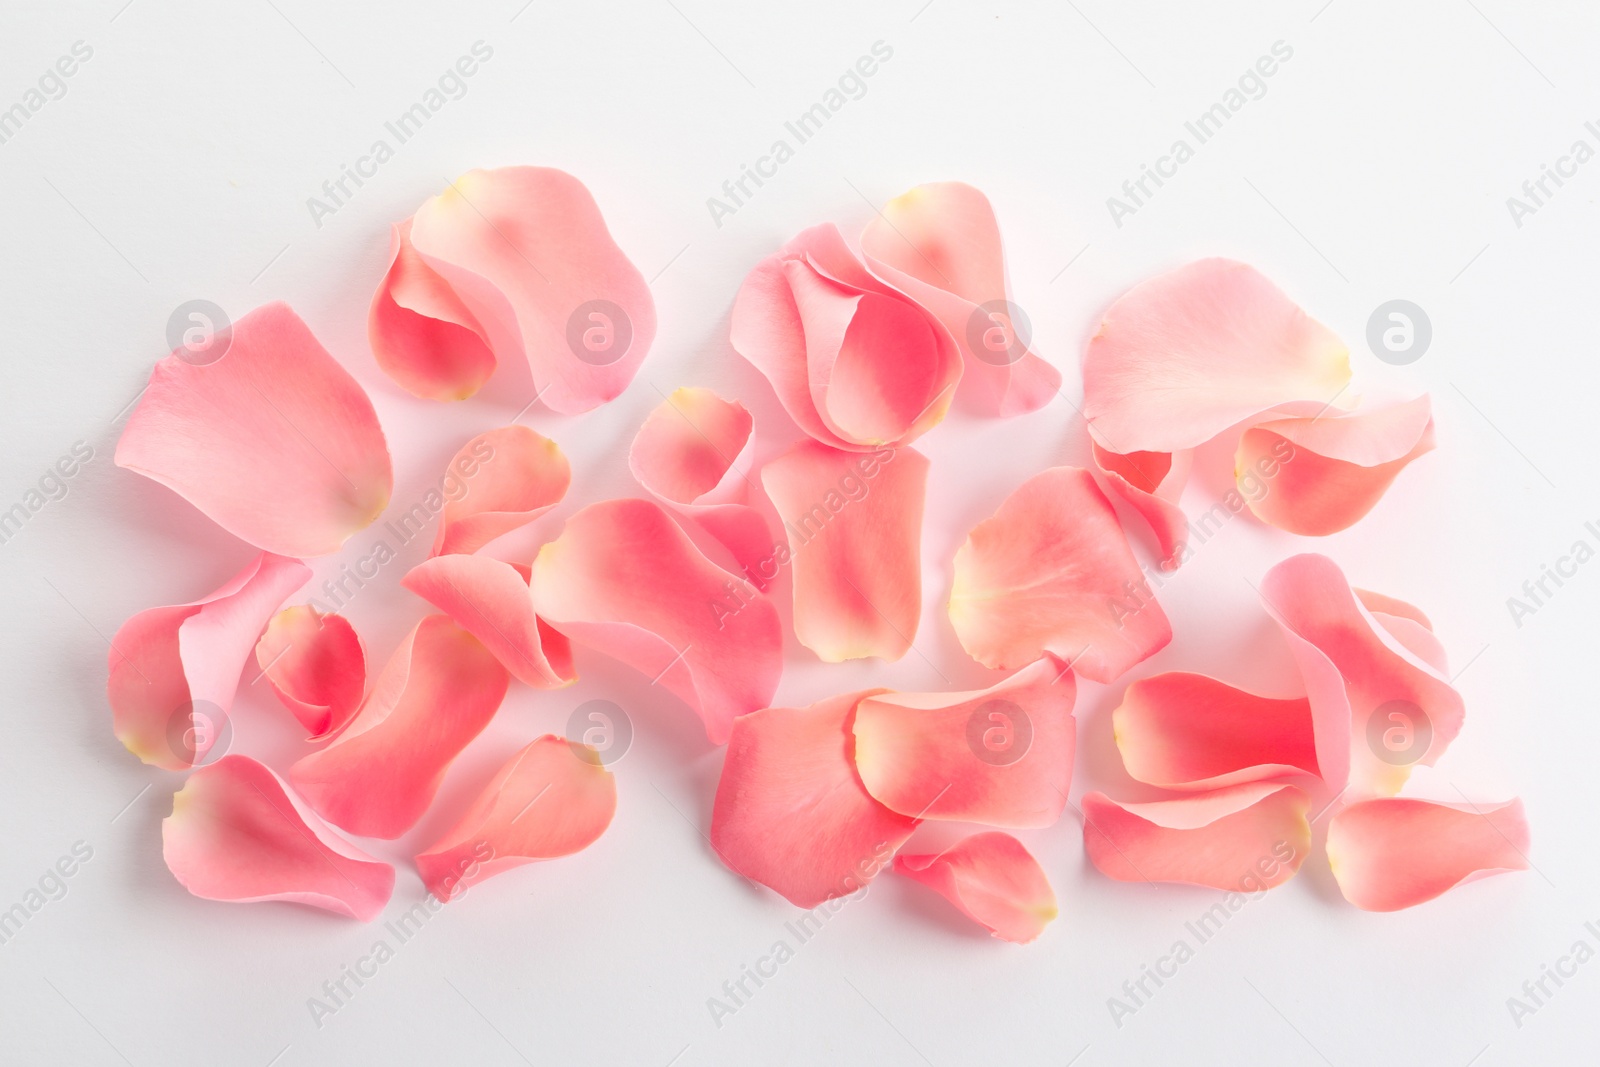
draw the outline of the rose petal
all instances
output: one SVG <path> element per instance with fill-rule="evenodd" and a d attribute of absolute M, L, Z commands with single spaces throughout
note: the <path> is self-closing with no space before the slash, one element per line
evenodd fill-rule
<path fill-rule="evenodd" d="M 113 638 L 109 655 L 107 691 L 116 737 L 145 763 L 171 770 L 183 770 L 204 759 L 220 733 L 233 700 L 243 668 L 261 630 L 286 599 L 310 577 L 311 570 L 299 561 L 263 552 L 219 589 L 196 602 L 148 609 L 128 619 Z"/>
<path fill-rule="evenodd" d="M 490 541 L 534 520 L 563 499 L 571 482 L 570 464 L 557 443 L 522 425 L 512 425 L 487 431 L 470 440 L 455 456 L 448 467 L 444 483 L 446 495 L 436 539 L 431 554 L 472 553 Z M 412 512 L 425 513 L 428 509 L 421 503 Z M 452 495 L 452 486 L 461 486 L 459 495 Z"/>
<path fill-rule="evenodd" d="M 794 627 L 797 639 L 827 663 L 874 656 L 891 661 L 902 657 L 914 641 L 921 614 L 921 528 L 929 460 L 911 449 L 887 449 L 869 454 L 846 452 L 807 440 L 768 464 L 761 471 L 761 481 L 784 526 L 793 573 Z"/>
<path fill-rule="evenodd" d="M 965 362 L 960 390 L 989 413 L 1007 417 L 1038 409 L 1055 397 L 1061 385 L 1061 373 L 1030 350 L 1026 324 L 1018 331 L 1014 306 L 1009 303 L 1000 233 L 991 205 L 981 191 L 957 181 L 922 184 L 888 202 L 864 230 L 861 239 L 864 258 L 872 270 L 936 316 L 959 345 Z"/>
<path fill-rule="evenodd" d="M 967 654 L 988 667 L 1008 669 L 1024 666 L 1047 652 L 1071 663 L 1080 675 L 1105 684 L 1168 644 L 1172 628 L 1144 578 L 1108 501 L 1087 472 L 1076 467 L 1051 468 L 1023 483 L 990 518 L 976 525 L 955 557 L 949 618 Z"/>
<path fill-rule="evenodd" d="M 1270 783 L 1249 783 L 1170 800 L 1124 805 L 1098 792 L 1087 794 L 1081 802 L 1086 823 L 1084 841 L 1088 857 L 1103 874 L 1120 881 L 1179 882 L 1241 892 L 1255 892 L 1277 886 L 1294 875 L 1307 854 L 1312 836 L 1306 816 L 1310 798 L 1298 787 Z"/>
<path fill-rule="evenodd" d="M 231 341 L 220 359 L 203 366 L 192 363 L 176 352 L 159 362 L 117 445 L 115 463 L 169 487 L 229 532 L 268 552 L 295 557 L 319 556 L 337 551 L 351 535 L 367 526 L 388 506 L 393 480 L 387 444 L 370 401 L 357 382 L 322 347 L 302 320 L 284 303 L 272 303 L 256 309 L 231 326 Z"/>
<path fill-rule="evenodd" d="M 542 547 L 532 567 L 533 604 L 539 616 L 574 641 L 592 646 L 644 673 L 690 705 L 701 716 L 712 744 L 724 744 L 735 717 L 769 704 L 782 671 L 782 636 L 778 616 L 772 605 L 704 556 L 660 506 L 646 500 L 626 499 L 596 503 L 570 517 L 560 537 Z"/>
<path fill-rule="evenodd" d="M 232 754 L 194 771 L 173 799 L 173 813 L 162 821 L 163 857 L 178 882 L 199 898 L 237 902 L 288 901 L 317 907 L 366 922 L 376 917 L 391 897 L 395 870 L 348 843 L 290 792 L 281 779 L 261 763 Z"/>
<path fill-rule="evenodd" d="M 1382 622 L 1364 607 L 1335 563 L 1323 556 L 1305 553 L 1277 564 L 1264 578 L 1261 590 L 1265 603 L 1283 629 L 1306 683 L 1312 709 L 1318 763 L 1325 781 L 1336 789 L 1348 786 L 1350 798 L 1394 794 L 1404 784 L 1414 763 L 1432 766 L 1459 732 L 1464 713 L 1463 701 L 1438 666 L 1411 649 L 1390 631 L 1405 622 Z"/>
<path fill-rule="evenodd" d="M 378 677 L 357 715 L 332 744 L 297 761 L 288 771 L 288 780 L 317 812 L 347 832 L 392 840 L 407 831 L 426 811 L 450 763 L 488 723 L 503 700 L 509 680 L 505 669 L 477 639 L 442 614 L 423 618 L 405 638 Z"/>
<path fill-rule="evenodd" d="M 391 262 L 369 309 L 368 332 L 373 353 L 380 367 L 411 394 L 430 400 L 460 400 L 475 394 L 493 372 L 497 362 L 479 323 L 439 273 L 431 269 L 411 244 L 412 219 L 392 226 Z"/>
<path fill-rule="evenodd" d="M 485 556 L 453 555 L 429 558 L 406 574 L 400 585 L 429 601 L 482 643 L 514 677 L 535 688 L 552 689 L 567 686 L 576 680 L 569 640 L 535 615 L 526 575 L 513 565 Z"/>
<path fill-rule="evenodd" d="M 1188 554 L 1187 536 L 1189 523 L 1178 502 L 1191 470 L 1193 455 L 1191 449 L 1173 453 L 1141 452 L 1125 455 L 1108 451 L 1091 440 L 1091 455 L 1109 492 L 1137 512 L 1149 526 L 1156 539 L 1163 569 L 1176 570 Z"/>
<path fill-rule="evenodd" d="M 1242 435 L 1236 455 L 1235 471 L 1244 472 L 1280 461 L 1263 494 L 1243 493 L 1252 511 L 1264 521 L 1294 534 L 1323 536 L 1349 527 L 1369 512 L 1403 468 L 1435 446 L 1429 397 L 1425 394 L 1414 401 L 1364 413 L 1340 413 L 1318 418 L 1295 418 L 1275 420 L 1253 426 Z"/>
<path fill-rule="evenodd" d="M 858 701 L 883 690 L 870 690 L 827 699 L 804 708 L 767 708 L 738 718 L 733 725 L 714 805 L 710 839 L 715 850 L 730 869 L 771 888 L 802 908 L 813 908 L 824 901 L 854 893 L 872 880 L 916 826 L 918 821 L 898 814 L 874 800 L 862 785 L 854 767 L 851 722 Z"/>
<path fill-rule="evenodd" d="M 884 693 L 861 700 L 854 719 L 856 768 L 868 794 L 898 813 L 916 818 L 958 820 L 1015 828 L 1042 827 L 1057 822 L 1066 803 L 1072 776 L 1076 721 L 1072 713 L 1076 687 L 1071 671 L 1054 659 L 1046 656 L 987 690 L 972 692 L 936 693 Z"/>
<path fill-rule="evenodd" d="M 1456 805 L 1409 798 L 1378 798 L 1352 804 L 1335 814 L 1328 829 L 1327 850 L 1332 871 L 1346 900 L 1367 911 L 1394 911 L 1426 902 L 1465 882 L 1496 873 L 1528 869 L 1529 830 L 1520 798 L 1496 805 Z"/>
<path fill-rule="evenodd" d="M 941 893 L 966 916 L 989 930 L 995 937 L 1016 943 L 1031 943 L 1059 913 L 1055 896 L 1043 869 L 1025 847 L 1012 836 L 998 831 L 970 835 L 937 855 L 896 855 L 893 870 Z"/>
<path fill-rule="evenodd" d="M 486 878 L 533 861 L 569 855 L 587 847 L 601 836 L 612 820 L 616 804 L 615 781 L 593 748 L 546 734 L 522 749 L 494 775 L 453 828 L 414 857 L 425 885 L 438 900 L 447 901 Z"/>
<path fill-rule="evenodd" d="M 756 265 L 741 287 L 732 314 L 731 345 L 768 378 L 783 406 L 803 431 L 822 443 L 849 451 L 908 444 L 943 419 L 961 375 L 961 355 L 944 327 L 919 305 L 872 275 L 848 247 L 835 226 L 828 224 L 803 231 L 779 252 Z"/>
<path fill-rule="evenodd" d="M 365 652 L 359 638 L 349 621 L 336 613 L 321 613 L 307 604 L 284 609 L 272 618 L 255 647 L 256 661 L 273 692 L 309 732 L 311 740 L 319 740 L 340 730 L 356 712 L 364 695 L 366 676 Z"/>
<path fill-rule="evenodd" d="M 1269 280 L 1248 265 L 1224 259 L 1204 259 L 1143 282 L 1111 304 L 1082 363 L 1085 389 L 1083 409 L 1092 436 L 1107 449 L 1124 454 L 1141 451 L 1172 452 L 1197 446 L 1236 423 L 1283 405 L 1308 401 L 1310 415 L 1337 397 L 1351 378 L 1347 348 L 1334 334 L 1309 317 Z"/>
<path fill-rule="evenodd" d="M 526 357 L 540 399 L 555 412 L 575 415 L 616 397 L 631 381 L 653 341 L 656 325 L 654 304 L 645 279 L 614 242 L 589 191 L 573 176 L 551 168 L 508 167 L 468 172 L 419 208 L 412 221 L 409 241 L 422 262 L 450 288 L 459 304 L 449 305 L 453 322 L 457 305 L 476 322 L 491 351 L 501 359 Z M 436 307 L 418 308 L 419 314 L 434 315 Z"/>
<path fill-rule="evenodd" d="M 1130 683 L 1113 715 L 1114 736 L 1129 775 L 1137 781 L 1174 790 L 1204 790 L 1296 774 L 1318 774 L 1310 702 L 1305 697 L 1286 699 L 1257 696 L 1203 675 L 1171 671 Z"/>
<path fill-rule="evenodd" d="M 753 437 L 753 418 L 740 402 L 725 400 L 707 388 L 680 387 L 652 411 L 633 440 L 629 453 L 629 467 L 639 484 L 659 500 L 690 517 L 728 549 L 741 572 L 763 592 L 777 572 L 771 563 L 776 545 L 763 515 L 748 505 L 748 455 Z"/>

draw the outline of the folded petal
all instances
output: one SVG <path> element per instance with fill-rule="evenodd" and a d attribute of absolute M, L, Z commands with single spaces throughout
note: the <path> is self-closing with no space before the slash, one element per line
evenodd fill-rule
<path fill-rule="evenodd" d="M 380 674 L 355 718 L 330 745 L 297 761 L 288 771 L 288 780 L 312 808 L 339 827 L 356 835 L 392 839 L 406 832 L 425 813 L 450 763 L 487 724 L 502 702 L 509 682 L 506 670 L 476 638 L 443 615 L 424 617 L 402 642 Z"/>
<path fill-rule="evenodd" d="M 571 482 L 570 464 L 557 443 L 524 426 L 514 424 L 481 433 L 461 449 L 449 464 L 443 483 L 445 499 L 432 555 L 471 553 L 496 538 L 534 520 L 563 499 Z"/>
<path fill-rule="evenodd" d="M 1076 685 L 1070 670 L 1048 655 L 984 691 L 943 693 L 883 693 L 862 699 L 856 710 L 854 726 L 856 770 L 869 794 L 892 810 L 915 818 L 956 820 L 1019 828 L 1049 826 L 1058 820 L 1067 800 L 1072 776 L 1076 721 L 1072 713 Z"/>
<path fill-rule="evenodd" d="M 365 652 L 359 638 L 347 619 L 335 613 L 321 613 L 307 604 L 284 609 L 273 617 L 254 648 L 257 664 L 275 694 L 309 732 L 312 741 L 334 734 L 350 720 L 363 700 L 366 678 Z"/>
<path fill-rule="evenodd" d="M 870 690 L 827 699 L 804 708 L 768 708 L 740 717 L 733 724 L 714 804 L 710 838 L 715 851 L 730 869 L 773 889 L 803 909 L 858 891 L 875 877 L 917 825 L 917 820 L 895 813 L 872 798 L 863 786 L 854 767 L 851 722 L 858 701 L 883 690 Z"/>
<path fill-rule="evenodd" d="M 846 452 L 814 442 L 803 442 L 762 468 L 761 481 L 783 524 L 788 543 L 787 558 L 793 569 L 794 626 L 797 639 L 827 663 L 871 656 L 897 661 L 912 645 L 921 615 L 921 528 L 929 462 L 911 448 L 886 449 L 873 453 Z"/>
<path fill-rule="evenodd" d="M 392 226 L 391 262 L 369 308 L 368 331 L 372 351 L 380 367 L 409 392 L 424 399 L 457 400 L 472 396 L 494 371 L 497 361 L 478 322 L 446 281 L 424 261 L 411 244 L 412 219 Z"/>
<path fill-rule="evenodd" d="M 1091 441 L 1091 454 L 1109 492 L 1139 514 L 1149 526 L 1156 539 L 1163 569 L 1176 570 L 1188 553 L 1188 521 L 1178 502 L 1192 467 L 1192 450 L 1173 453 L 1141 452 L 1125 455 L 1104 450 L 1098 443 Z"/>
<path fill-rule="evenodd" d="M 231 342 L 220 360 L 199 366 L 173 354 L 159 362 L 118 443 L 115 463 L 165 484 L 235 536 L 269 552 L 296 558 L 334 553 L 353 534 L 369 525 L 388 505 L 394 479 L 386 442 L 368 395 L 315 338 L 304 322 L 285 304 L 275 303 L 258 308 L 231 325 Z"/>
<path fill-rule="evenodd" d="M 557 169 L 519 166 L 468 172 L 419 208 L 412 220 L 409 242 L 423 263 L 447 284 L 497 357 L 528 359 L 539 398 L 551 409 L 567 415 L 587 411 L 617 396 L 631 381 L 655 337 L 655 308 L 646 280 L 615 243 L 591 194 L 579 180 Z M 418 308 L 419 313 L 436 317 L 434 308 Z"/>
<path fill-rule="evenodd" d="M 775 574 L 773 537 L 764 517 L 748 503 L 748 455 L 753 436 L 753 419 L 741 403 L 724 399 L 708 388 L 686 387 L 677 389 L 649 414 L 629 449 L 629 467 L 637 481 L 656 498 L 695 521 L 728 549 L 744 576 L 763 592 Z"/>
<path fill-rule="evenodd" d="M 966 916 L 989 930 L 995 937 L 1016 943 L 1031 943 L 1058 914 L 1056 898 L 1043 869 L 1025 847 L 1013 837 L 1000 831 L 970 835 L 939 854 L 895 856 L 893 871 L 920 882 L 943 895 Z"/>
<path fill-rule="evenodd" d="M 1093 438 L 1108 449 L 1124 454 L 1139 451 L 1171 452 L 1197 446 L 1237 423 L 1283 405 L 1302 403 L 1312 415 L 1342 392 L 1351 377 L 1347 347 L 1331 331 L 1310 318 L 1263 275 L 1245 264 L 1223 259 L 1203 259 L 1140 283 L 1111 305 L 1083 360 L 1084 412 Z"/>
<path fill-rule="evenodd" d="M 639 670 L 683 700 L 701 716 L 712 744 L 725 743 L 735 717 L 769 704 L 782 671 L 782 637 L 778 616 L 771 603 L 705 557 L 662 507 L 646 500 L 621 499 L 593 504 L 570 517 L 560 537 L 542 547 L 533 564 L 531 583 L 535 612 L 575 642 L 589 645 Z"/>
<path fill-rule="evenodd" d="M 313 906 L 368 922 L 378 916 L 392 894 L 395 869 L 354 847 L 305 806 L 270 769 L 247 757 L 232 755 L 194 771 L 173 799 L 173 813 L 162 821 L 163 855 L 168 867 L 179 882 L 193 894 L 206 899 L 238 902 L 287 901 Z"/>
<path fill-rule="evenodd" d="M 1055 467 L 1024 482 L 990 518 L 976 525 L 955 557 L 949 617 L 967 653 L 987 667 L 1007 669 L 1022 667 L 1047 652 L 1071 664 L 1084 677 L 1106 683 L 1168 644 L 1171 627 L 1134 558 L 1110 504 L 1089 473 L 1079 468 Z"/>
<path fill-rule="evenodd" d="M 845 243 L 835 226 L 828 224 L 806 230 L 754 268 L 738 294 L 732 314 L 731 345 L 769 379 L 781 403 L 800 428 L 822 443 L 841 449 L 866 450 L 908 444 L 944 418 L 962 373 L 961 356 L 947 330 L 919 304 L 872 275 Z"/>
<path fill-rule="evenodd" d="M 992 207 L 984 193 L 959 181 L 922 184 L 888 202 L 863 231 L 861 242 L 864 257 L 872 270 L 935 315 L 960 346 L 964 361 L 961 392 L 974 398 L 981 409 L 1002 417 L 1034 411 L 1054 398 L 1061 384 L 1061 373 L 1030 350 L 1029 325 L 1019 309 L 1009 301 L 1001 239 Z"/>
<path fill-rule="evenodd" d="M 1430 400 L 1426 394 L 1412 401 L 1362 413 L 1330 413 L 1324 417 L 1279 419 L 1261 423 L 1245 431 L 1238 446 L 1235 470 L 1242 473 L 1276 463 L 1276 473 L 1265 481 L 1265 491 L 1251 494 L 1242 480 L 1239 486 L 1254 513 L 1264 521 L 1294 534 L 1320 537 L 1349 527 L 1369 512 L 1403 468 L 1435 446 Z"/>
<path fill-rule="evenodd" d="M 489 557 L 472 555 L 451 555 L 429 558 L 406 574 L 400 585 L 429 601 L 482 643 L 513 676 L 536 689 L 562 688 L 576 680 L 569 640 L 535 615 L 526 574 L 514 565 Z"/>
<path fill-rule="evenodd" d="M 533 861 L 561 857 L 580 851 L 599 838 L 612 821 L 616 804 L 615 780 L 592 747 L 545 734 L 520 751 L 494 775 L 457 824 L 414 858 L 424 883 L 437 900 L 446 901 L 488 877 Z"/>
<path fill-rule="evenodd" d="M 1307 854 L 1312 833 L 1306 815 L 1309 803 L 1308 793 L 1294 786 L 1260 782 L 1237 785 L 1177 799 L 1125 805 L 1096 792 L 1083 797 L 1084 843 L 1089 858 L 1101 872 L 1116 880 L 1187 883 L 1240 892 L 1255 892 L 1275 887 L 1295 875 Z"/>
<path fill-rule="evenodd" d="M 1449 683 L 1430 632 L 1404 616 L 1377 617 L 1365 607 L 1335 563 L 1322 555 L 1302 554 L 1279 563 L 1264 578 L 1261 589 L 1265 603 L 1283 629 L 1306 684 L 1312 710 L 1318 764 L 1325 782 L 1336 789 L 1348 786 L 1350 798 L 1394 794 L 1404 784 L 1414 764 L 1433 765 L 1459 732 L 1464 714 L 1462 697 Z M 1407 633 L 1404 639 L 1394 636 L 1397 629 Z"/>
<path fill-rule="evenodd" d="M 1203 790 L 1289 775 L 1318 773 L 1310 701 L 1305 698 L 1269 698 L 1249 693 L 1204 675 L 1172 671 L 1131 682 L 1113 716 L 1114 736 L 1129 775 L 1137 781 L 1174 790 Z"/>
<path fill-rule="evenodd" d="M 299 561 L 263 552 L 220 588 L 197 602 L 149 609 L 130 618 L 113 637 L 109 654 L 107 691 L 116 737 L 145 763 L 171 770 L 181 770 L 203 761 L 222 731 L 245 664 L 264 626 L 285 600 L 310 577 L 311 570 Z"/>
<path fill-rule="evenodd" d="M 1496 805 L 1457 805 L 1407 798 L 1378 798 L 1352 804 L 1339 811 L 1330 822 L 1326 848 L 1333 873 L 1346 900 L 1367 911 L 1394 911 L 1426 902 L 1463 883 L 1495 873 L 1528 869 L 1529 830 L 1520 798 Z"/>

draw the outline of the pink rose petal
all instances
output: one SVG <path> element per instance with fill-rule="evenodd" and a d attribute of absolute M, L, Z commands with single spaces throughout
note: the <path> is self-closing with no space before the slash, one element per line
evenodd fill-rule
<path fill-rule="evenodd" d="M 493 558 L 473 555 L 451 555 L 429 558 L 406 574 L 400 585 L 429 601 L 482 643 L 510 673 L 524 683 L 539 689 L 562 688 L 576 680 L 569 640 L 535 615 L 526 570 Z"/>
<path fill-rule="evenodd" d="M 1349 805 L 1334 815 L 1328 830 L 1327 851 L 1332 871 L 1346 900 L 1367 911 L 1394 911 L 1426 902 L 1463 883 L 1495 873 L 1528 869 L 1529 830 L 1519 798 L 1497 805 L 1456 805 L 1409 798 L 1378 798 Z"/>
<path fill-rule="evenodd" d="M 973 834 L 938 854 L 896 855 L 893 866 L 894 872 L 920 882 L 940 893 L 969 918 L 988 929 L 995 937 L 1016 943 L 1027 943 L 1036 939 L 1059 912 L 1055 896 L 1043 869 L 1025 847 L 1010 835 L 998 831 Z"/>
<path fill-rule="evenodd" d="M 480 433 L 457 453 L 448 467 L 444 485 L 447 494 L 431 555 L 474 552 L 490 541 L 532 521 L 563 500 L 571 481 L 570 464 L 557 444 L 525 426 L 513 425 Z M 455 486 L 460 486 L 459 495 L 449 495 Z"/>
<path fill-rule="evenodd" d="M 364 695 L 366 679 L 365 653 L 359 637 L 347 619 L 335 613 L 321 613 L 309 605 L 298 605 L 282 610 L 271 619 L 255 647 L 256 662 L 273 692 L 309 732 L 309 740 L 319 740 L 339 731 L 356 712 Z"/>

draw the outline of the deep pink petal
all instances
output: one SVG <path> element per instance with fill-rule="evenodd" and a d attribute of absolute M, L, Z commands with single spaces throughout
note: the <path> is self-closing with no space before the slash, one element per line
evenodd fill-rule
<path fill-rule="evenodd" d="M 1327 852 L 1334 875 L 1346 900 L 1367 911 L 1394 911 L 1426 902 L 1465 882 L 1499 872 L 1528 869 L 1529 829 L 1520 799 L 1496 805 L 1456 805 L 1409 798 L 1379 798 L 1348 805 L 1333 817 L 1328 832 Z"/>
<path fill-rule="evenodd" d="M 1155 536 L 1163 569 L 1176 570 L 1188 554 L 1188 521 L 1178 502 L 1191 470 L 1193 455 L 1190 449 L 1175 453 L 1143 452 L 1124 455 L 1108 451 L 1091 440 L 1091 455 L 1109 493 L 1123 501 L 1143 518 Z"/>
<path fill-rule="evenodd" d="M 356 712 L 364 695 L 366 679 L 365 653 L 359 638 L 349 621 L 336 613 L 321 613 L 309 605 L 298 605 L 282 610 L 271 619 L 255 647 L 256 663 L 275 694 L 309 732 L 310 740 L 318 740 L 340 730 Z"/>
<path fill-rule="evenodd" d="M 564 687 L 576 680 L 569 640 L 535 615 L 527 577 L 513 565 L 485 556 L 449 555 L 430 558 L 408 572 L 401 580 L 402 586 L 429 601 L 482 643 L 514 677 L 535 688 L 548 689 Z"/>
<path fill-rule="evenodd" d="M 989 930 L 997 938 L 1017 943 L 1031 943 L 1059 913 L 1055 895 L 1042 868 L 1025 847 L 1012 836 L 998 831 L 970 835 L 939 854 L 895 856 L 893 871 L 927 885 L 948 899 L 966 916 Z"/>
<path fill-rule="evenodd" d="M 563 500 L 572 479 L 569 462 L 557 443 L 526 427 L 516 424 L 487 431 L 470 440 L 452 459 L 442 483 L 445 499 L 432 554 L 471 553 L 499 536 L 525 525 Z"/>

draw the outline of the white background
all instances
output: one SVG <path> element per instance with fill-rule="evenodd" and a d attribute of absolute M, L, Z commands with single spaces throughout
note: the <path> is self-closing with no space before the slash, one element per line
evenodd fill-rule
<path fill-rule="evenodd" d="M 1099 1064 L 1148 1062 L 1444 1065 L 1591 1062 L 1600 963 L 1588 963 L 1519 1029 L 1505 1003 L 1598 920 L 1595 672 L 1600 563 L 1583 570 L 1519 629 L 1505 603 L 1600 518 L 1594 472 L 1600 163 L 1591 163 L 1518 228 L 1505 202 L 1600 119 L 1600 12 L 1499 1 L 1073 4 L 823 0 L 783 7 L 706 0 L 570 6 L 538 0 L 340 5 L 293 0 L 8 5 L 0 21 L 0 108 L 12 104 L 79 39 L 94 55 L 0 152 L 4 388 L 0 395 L 0 509 L 12 505 L 79 439 L 96 454 L 67 492 L 0 548 L 1 910 L 81 839 L 94 856 L 0 953 L 0 1061 L 81 1064 L 584 1063 Z M 181 301 L 205 296 L 235 313 L 285 298 L 373 394 L 397 464 L 396 511 L 417 500 L 468 436 L 509 420 L 526 400 L 526 369 L 506 368 L 480 397 L 448 407 L 405 396 L 374 366 L 364 338 L 367 303 L 387 261 L 388 227 L 465 169 L 517 163 L 561 166 L 589 184 L 620 244 L 653 282 L 661 332 L 633 387 L 606 408 L 576 419 L 528 415 L 573 457 L 575 488 L 562 508 L 494 549 L 524 559 L 583 502 L 632 493 L 624 449 L 661 391 L 701 383 L 742 398 L 758 416 L 763 461 L 795 435 L 764 382 L 727 346 L 728 310 L 743 274 L 799 228 L 829 219 L 854 235 L 878 204 L 922 180 L 966 179 L 991 195 L 1006 239 L 1014 297 L 1031 314 L 1037 347 L 1065 371 L 1066 397 L 1023 419 L 981 422 L 957 413 L 919 445 L 934 461 L 924 542 L 925 614 L 914 653 L 897 663 L 824 668 L 792 641 L 779 701 L 804 702 L 868 682 L 925 690 L 987 683 L 943 618 L 951 555 L 969 528 L 1039 468 L 1084 457 L 1077 360 L 1104 307 L 1134 281 L 1204 254 L 1251 261 L 1349 341 L 1360 388 L 1431 389 L 1440 440 L 1361 524 L 1316 543 L 1237 518 L 1162 590 L 1176 639 L 1134 674 L 1192 668 L 1281 695 L 1296 684 L 1285 648 L 1248 584 L 1293 551 L 1329 551 L 1357 584 L 1415 601 L 1433 616 L 1468 702 L 1466 729 L 1435 772 L 1418 772 L 1409 791 L 1449 800 L 1526 798 L 1537 870 L 1481 881 L 1407 913 L 1369 916 L 1343 903 L 1318 849 L 1297 878 L 1246 907 L 1120 1028 L 1106 1005 L 1221 894 L 1111 882 L 1086 865 L 1077 818 L 1023 836 L 1053 879 L 1062 917 L 1029 948 L 994 942 L 922 887 L 888 876 L 841 912 L 720 1029 L 706 1002 L 772 946 L 799 911 L 723 869 L 703 839 L 721 761 L 687 708 L 622 667 L 585 653 L 578 688 L 549 695 L 515 685 L 498 719 L 454 766 L 434 808 L 408 839 L 371 846 L 400 867 L 391 917 L 422 897 L 409 852 L 449 824 L 489 770 L 537 733 L 562 730 L 576 702 L 606 696 L 630 711 L 638 736 L 620 764 L 616 823 L 582 855 L 496 877 L 445 909 L 319 1029 L 306 1001 L 369 949 L 382 930 L 287 905 L 236 906 L 191 898 L 163 867 L 159 825 L 182 778 L 140 765 L 113 738 L 103 692 L 108 637 L 133 612 L 206 594 L 253 554 L 171 493 L 112 464 L 115 439 Z M 1147 206 L 1115 227 L 1105 203 L 1281 39 L 1294 56 Z M 894 57 L 749 203 L 717 227 L 705 203 L 881 39 Z M 305 204 L 480 39 L 494 57 L 349 203 L 317 227 Z M 394 583 L 427 550 L 415 542 L 348 609 L 378 663 L 425 609 Z M 1132 798 L 1108 729 L 1120 687 L 1082 685 L 1076 798 L 1094 787 Z M 1433 320 L 1433 347 L 1410 368 L 1382 365 L 1363 341 L 1370 311 L 1397 296 L 1418 302 Z M 234 749 L 286 766 L 305 746 L 271 696 L 249 689 L 237 705 Z M 1186 500 L 1195 513 L 1227 488 L 1229 446 L 1208 449 Z M 361 535 L 316 580 L 369 550 Z"/>

